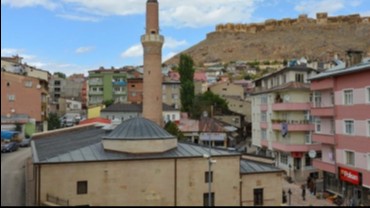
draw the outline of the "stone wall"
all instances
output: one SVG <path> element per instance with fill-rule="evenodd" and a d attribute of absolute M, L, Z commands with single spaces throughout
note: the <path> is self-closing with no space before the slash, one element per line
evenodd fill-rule
<path fill-rule="evenodd" d="M 327 13 L 316 13 L 316 19 L 310 18 L 306 15 L 301 15 L 296 19 L 285 18 L 281 20 L 269 19 L 263 23 L 241 24 L 242 23 L 234 24 L 232 23 L 220 24 L 216 26 L 216 32 L 235 32 L 256 33 L 262 31 L 271 31 L 279 29 L 286 29 L 287 27 L 291 27 L 297 25 L 307 24 L 320 26 L 327 25 L 353 24 L 358 24 L 362 23 L 369 24 L 370 22 L 370 17 L 362 17 L 358 14 L 355 14 L 343 16 L 328 17 Z"/>

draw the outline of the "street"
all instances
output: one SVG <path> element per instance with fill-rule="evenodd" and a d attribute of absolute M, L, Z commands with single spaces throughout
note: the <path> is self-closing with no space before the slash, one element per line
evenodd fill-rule
<path fill-rule="evenodd" d="M 1 156 L 1 206 L 25 206 L 25 164 L 26 158 L 31 157 L 31 153 L 30 146 L 26 148 L 19 148 L 17 151 L 9 153 L 2 153 Z"/>

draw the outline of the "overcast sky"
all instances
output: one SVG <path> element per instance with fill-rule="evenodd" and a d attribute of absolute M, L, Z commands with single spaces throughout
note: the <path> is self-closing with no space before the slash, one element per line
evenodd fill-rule
<path fill-rule="evenodd" d="M 26 63 L 51 72 L 61 71 L 69 75 L 75 73 L 84 73 L 102 66 L 108 68 L 129 65 L 141 65 L 143 61 L 140 37 L 145 31 L 145 0 L 1 0 L 1 56 L 11 56 L 17 54 L 24 57 Z M 163 61 L 205 39 L 207 33 L 214 31 L 215 25 L 222 23 L 256 23 L 263 22 L 268 19 L 296 18 L 302 13 L 314 18 L 317 12 L 326 12 L 331 16 L 358 14 L 362 16 L 370 16 L 370 0 L 159 0 L 160 12 L 160 33 L 165 36 L 165 44 L 163 50 Z"/>

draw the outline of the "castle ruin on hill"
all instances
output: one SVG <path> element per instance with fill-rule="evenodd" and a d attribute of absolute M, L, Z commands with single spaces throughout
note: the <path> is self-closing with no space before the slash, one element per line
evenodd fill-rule
<path fill-rule="evenodd" d="M 328 13 L 316 13 L 316 19 L 310 18 L 306 15 L 300 15 L 297 19 L 285 18 L 281 20 L 269 19 L 264 22 L 265 23 L 239 24 L 228 23 L 226 24 L 220 24 L 216 26 L 216 32 L 236 32 L 255 33 L 265 31 L 271 31 L 281 29 L 285 29 L 288 27 L 305 24 L 315 26 L 313 25 L 321 26 L 330 25 L 353 24 L 359 24 L 363 23 L 366 24 L 370 24 L 370 17 L 362 17 L 358 14 L 342 16 L 328 17 Z"/>

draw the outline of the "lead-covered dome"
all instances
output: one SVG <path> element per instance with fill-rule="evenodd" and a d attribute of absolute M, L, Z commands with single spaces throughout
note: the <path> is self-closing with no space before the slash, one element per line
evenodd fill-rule
<path fill-rule="evenodd" d="M 104 149 L 114 151 L 130 153 L 155 153 L 164 152 L 177 147 L 177 138 L 169 133 L 154 122 L 150 120 L 141 117 L 137 117 L 126 121 L 121 124 L 115 128 L 112 132 L 103 138 L 103 143 Z"/>

